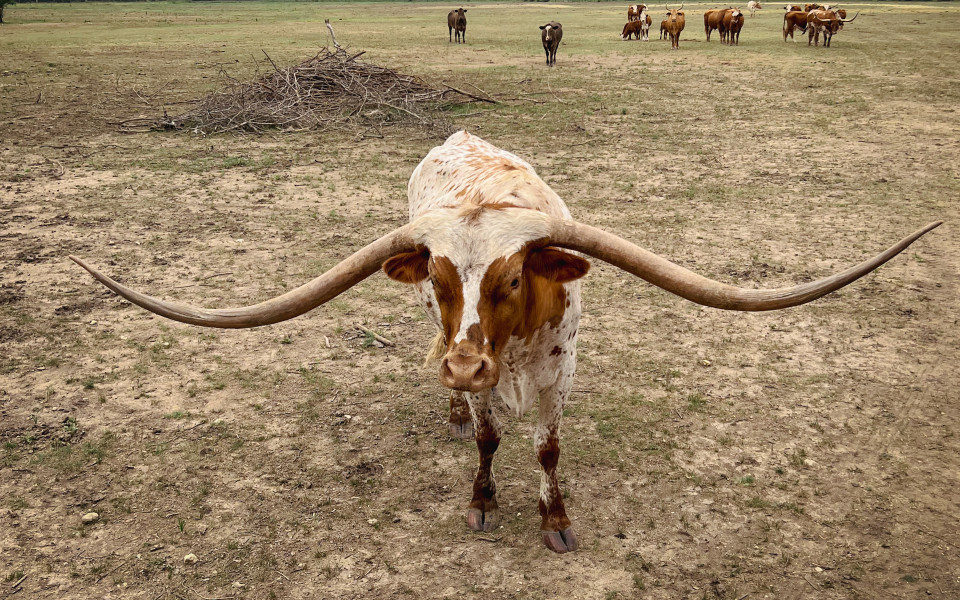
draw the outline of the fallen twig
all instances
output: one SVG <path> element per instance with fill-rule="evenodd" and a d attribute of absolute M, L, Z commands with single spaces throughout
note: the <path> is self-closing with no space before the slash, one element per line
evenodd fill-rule
<path fill-rule="evenodd" d="M 373 337 L 377 341 L 387 346 L 394 347 L 397 345 L 394 342 L 359 324 L 356 324 L 357 329 L 364 333 Z"/>

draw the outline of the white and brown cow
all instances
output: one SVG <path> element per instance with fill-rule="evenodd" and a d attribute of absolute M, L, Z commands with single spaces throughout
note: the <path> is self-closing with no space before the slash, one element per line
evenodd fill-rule
<path fill-rule="evenodd" d="M 328 301 L 381 269 L 391 278 L 411 285 L 437 329 L 441 384 L 451 389 L 452 401 L 465 404 L 473 421 L 480 462 L 465 520 L 473 530 L 492 531 L 500 523 L 492 461 L 500 441 L 500 425 L 491 404 L 498 395 L 515 415 L 524 415 L 540 400 L 534 444 L 541 470 L 540 508 L 542 540 L 549 549 L 561 553 L 577 549 L 578 542 L 565 509 L 557 475 L 560 418 L 574 380 L 578 326 L 581 313 L 580 281 L 591 265 L 580 253 L 602 260 L 694 302 L 718 308 L 745 311 L 773 310 L 809 302 L 850 283 L 881 265 L 939 223 L 929 225 L 876 257 L 833 276 L 789 288 L 766 290 L 736 288 L 701 277 L 617 236 L 573 220 L 564 202 L 525 161 L 468 133 L 460 131 L 432 150 L 414 170 L 408 188 L 410 222 L 370 244 L 311 282 L 274 299 L 242 309 L 203 309 L 159 300 L 127 288 L 71 256 L 108 288 L 150 311 L 183 322 L 210 327 L 239 328 L 266 325 L 296 317 Z"/>
<path fill-rule="evenodd" d="M 754 17 L 757 10 L 762 9 L 760 2 L 756 0 L 750 0 L 747 5 L 751 18 Z"/>

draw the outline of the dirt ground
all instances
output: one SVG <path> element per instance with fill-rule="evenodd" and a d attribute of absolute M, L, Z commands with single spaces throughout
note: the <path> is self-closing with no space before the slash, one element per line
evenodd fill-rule
<path fill-rule="evenodd" d="M 664 42 L 620 42 L 625 5 L 470 5 L 467 46 L 450 46 L 442 23 L 447 6 L 424 4 L 151 4 L 145 7 L 91 4 L 12 6 L 0 38 L 0 598 L 196 599 L 341 598 L 885 598 L 960 597 L 960 484 L 957 200 L 960 196 L 960 11 L 955 3 L 865 4 L 829 50 L 782 42 L 775 6 L 748 20 L 737 49 L 705 42 L 698 22 L 706 5 L 686 5 L 688 24 L 677 53 Z M 746 287 L 782 287 L 828 275 L 870 257 L 931 220 L 947 222 L 875 273 L 810 305 L 773 313 L 733 313 L 698 307 L 597 262 L 585 281 L 577 381 L 562 429 L 560 474 L 582 549 L 557 557 L 540 544 L 532 416 L 501 415 L 505 434 L 495 462 L 504 526 L 490 535 L 468 531 L 463 518 L 477 459 L 475 445 L 447 436 L 446 395 L 422 357 L 433 333 L 410 291 L 378 274 L 308 315 L 271 327 L 233 331 L 207 330 L 165 321 L 116 298 L 65 258 L 75 253 L 131 286 L 161 297 L 211 307 L 249 305 L 301 284 L 407 219 L 405 184 L 416 163 L 443 138 L 435 131 L 387 128 L 380 138 L 343 131 L 205 137 L 186 132 L 121 134 L 119 120 L 171 111 L 215 87 L 221 65 L 240 78 L 262 67 L 261 47 L 283 64 L 303 59 L 323 40 L 323 15 L 331 14 L 339 37 L 382 64 L 495 94 L 501 104 L 458 107 L 448 120 L 528 159 L 583 222 L 608 229 L 703 275 Z M 543 66 L 536 25 L 552 18 L 563 22 L 566 34 L 553 71 Z M 396 343 L 383 348 L 356 328 L 359 323 Z"/>

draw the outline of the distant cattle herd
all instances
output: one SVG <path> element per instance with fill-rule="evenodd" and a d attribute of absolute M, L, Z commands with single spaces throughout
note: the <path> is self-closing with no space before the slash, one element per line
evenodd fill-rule
<path fill-rule="evenodd" d="M 824 47 L 829 47 L 833 36 L 843 29 L 844 23 L 852 22 L 860 12 L 848 20 L 846 11 L 835 6 L 809 3 L 802 5 L 784 5 L 783 34 L 784 42 L 789 37 L 794 41 L 795 31 L 808 35 L 808 45 L 819 46 L 822 37 Z M 730 45 L 739 45 L 740 33 L 745 21 L 743 12 L 737 6 L 723 9 L 710 9 L 703 14 L 706 41 L 710 41 L 711 33 L 718 30 L 721 44 Z M 627 20 L 620 34 L 620 39 L 649 41 L 649 33 L 652 19 L 645 4 L 627 6 Z M 672 49 L 679 49 L 680 34 L 685 26 L 685 14 L 682 3 L 679 8 L 671 9 L 666 4 L 666 17 L 660 24 L 660 40 L 670 39 Z M 553 21 L 540 26 L 542 42 L 548 67 L 556 63 L 556 54 L 563 34 L 561 24 Z M 465 13 L 467 9 L 460 8 L 448 12 L 448 26 L 451 42 L 465 43 L 466 21 Z M 758 0 L 750 0 L 746 6 L 752 18 L 762 6 Z"/>

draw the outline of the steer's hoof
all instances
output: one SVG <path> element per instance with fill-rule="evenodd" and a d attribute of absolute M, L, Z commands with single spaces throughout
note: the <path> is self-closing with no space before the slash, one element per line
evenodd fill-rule
<path fill-rule="evenodd" d="M 499 526 L 501 518 L 498 509 L 493 509 L 486 511 L 482 511 L 476 508 L 469 508 L 466 517 L 468 527 L 473 530 L 477 531 L 492 532 Z"/>
<path fill-rule="evenodd" d="M 465 421 L 455 422 L 452 420 L 448 423 L 450 436 L 456 439 L 469 440 L 473 439 L 475 435 L 473 422 L 469 418 Z"/>
<path fill-rule="evenodd" d="M 572 527 L 559 531 L 541 531 L 544 545 L 552 551 L 560 554 L 574 551 L 578 549 L 578 542 L 577 537 Z"/>

